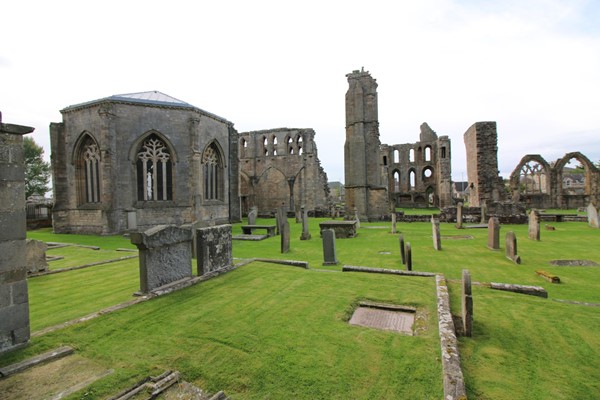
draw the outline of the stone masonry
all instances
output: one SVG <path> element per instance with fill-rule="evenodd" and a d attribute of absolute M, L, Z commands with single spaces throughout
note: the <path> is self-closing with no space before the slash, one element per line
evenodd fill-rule
<path fill-rule="evenodd" d="M 470 127 L 464 134 L 464 140 L 466 148 L 467 160 L 467 168 L 469 187 L 469 200 L 470 206 L 478 207 L 485 203 L 490 204 L 505 200 L 505 193 L 502 178 L 499 176 L 497 154 L 498 149 L 497 144 L 497 137 L 496 122 L 477 122 Z"/>
<path fill-rule="evenodd" d="M 281 206 L 287 211 L 293 211 L 303 206 L 309 211 L 319 210 L 323 211 L 328 209 L 329 188 L 327 184 L 327 176 L 319 161 L 316 143 L 314 139 L 315 133 L 313 129 L 301 129 L 280 128 L 274 129 L 246 132 L 240 133 L 239 143 L 240 171 L 240 190 L 242 213 L 246 214 L 253 206 L 257 206 L 259 214 L 263 215 L 272 213 Z"/>
<path fill-rule="evenodd" d="M 0 230 L 0 353 L 14 349 L 27 343 L 30 337 L 29 309 L 26 258 L 26 226 L 24 164 L 23 135 L 31 133 L 35 128 L 19 125 L 2 123 L 2 117 L 0 112 L 0 226 L 4 228 Z"/>

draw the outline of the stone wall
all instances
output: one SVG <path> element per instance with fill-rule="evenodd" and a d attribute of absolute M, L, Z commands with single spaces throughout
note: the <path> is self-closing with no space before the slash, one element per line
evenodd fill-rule
<path fill-rule="evenodd" d="M 328 209 L 328 201 L 329 189 L 327 183 L 327 176 L 321 165 L 318 155 L 314 129 L 301 129 L 279 128 L 275 129 L 246 132 L 240 133 L 239 145 L 240 169 L 239 177 L 240 183 L 241 208 L 244 215 L 255 205 L 258 209 L 259 215 L 266 215 L 283 206 L 286 211 L 294 211 L 302 206 L 311 211 Z"/>
<path fill-rule="evenodd" d="M 2 123 L 2 117 L 0 112 L 0 226 L 4 228 L 0 230 L 0 353 L 8 351 L 27 343 L 30 335 L 28 292 L 26 258 L 26 221 L 25 198 L 24 167 L 23 135 L 32 132 L 34 128 L 18 125 Z"/>
<path fill-rule="evenodd" d="M 467 162 L 467 170 L 469 186 L 469 204 L 472 206 L 480 206 L 484 203 L 490 203 L 506 200 L 506 195 L 502 179 L 499 175 L 497 156 L 498 149 L 497 144 L 497 139 L 496 122 L 489 121 L 487 122 L 477 122 L 470 127 L 464 134 L 464 140 L 466 148 Z"/>

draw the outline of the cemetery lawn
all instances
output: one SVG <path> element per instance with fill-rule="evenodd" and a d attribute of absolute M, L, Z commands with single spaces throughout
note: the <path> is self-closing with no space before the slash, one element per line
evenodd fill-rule
<path fill-rule="evenodd" d="M 399 257 L 398 234 L 390 234 L 390 223 L 362 223 L 357 238 L 336 240 L 338 266 L 322 267 L 322 248 L 317 219 L 310 219 L 312 240 L 300 241 L 301 225 L 291 220 L 291 252 L 281 255 L 279 236 L 256 242 L 234 241 L 233 249 L 236 260 L 258 257 L 309 261 L 310 270 L 256 262 L 190 288 L 76 325 L 31 339 L 30 346 L 0 358 L 0 367 L 63 344 L 75 347 L 79 355 L 96 360 L 116 372 L 70 398 L 105 398 L 149 375 L 157 375 L 168 369 L 179 369 L 184 378 L 211 392 L 222 390 L 235 399 L 282 398 L 442 398 L 441 371 L 434 279 L 340 272 L 342 264 L 403 270 Z M 449 282 L 453 313 L 460 315 L 460 278 L 462 269 L 470 270 L 473 285 L 474 325 L 473 338 L 460 338 L 461 361 L 469 398 L 488 399 L 597 399 L 600 387 L 600 267 L 552 267 L 550 260 L 590 260 L 600 264 L 599 230 L 577 222 L 552 223 L 554 231 L 545 230 L 542 222 L 541 242 L 527 239 L 527 225 L 501 225 L 500 251 L 487 249 L 487 229 L 456 229 L 453 224 L 441 223 L 442 251 L 433 250 L 430 223 L 398 223 L 398 230 L 413 247 L 413 270 L 443 273 Z M 131 299 L 131 293 L 140 287 L 136 259 L 29 279 L 32 332 Z M 346 320 L 359 298 L 413 305 L 426 312 L 425 330 L 417 337 L 347 325 Z M 59 239 L 46 232 L 47 240 L 93 244 L 108 250 L 131 246 L 125 238 L 72 235 Z M 548 290 L 548 299 L 492 290 L 485 286 L 489 281 L 541 286 Z M 511 230 L 516 233 L 522 264 L 518 266 L 505 257 L 504 235 Z M 540 268 L 560 277 L 561 284 L 551 284 L 535 274 Z M 241 234 L 241 224 L 235 224 L 233 234 Z M 258 224 L 272 224 L 275 220 L 259 219 Z"/>

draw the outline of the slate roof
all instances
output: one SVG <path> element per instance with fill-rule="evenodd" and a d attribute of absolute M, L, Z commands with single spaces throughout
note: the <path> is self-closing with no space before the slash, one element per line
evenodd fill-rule
<path fill-rule="evenodd" d="M 135 93 L 119 94 L 99 99 L 73 105 L 71 105 L 60 111 L 65 112 L 88 107 L 102 103 L 109 102 L 132 104 L 150 105 L 162 107 L 169 107 L 184 108 L 198 111 L 203 114 L 228 123 L 228 121 L 224 118 L 201 109 L 181 100 L 175 98 L 159 91 L 153 91 L 139 92 Z"/>

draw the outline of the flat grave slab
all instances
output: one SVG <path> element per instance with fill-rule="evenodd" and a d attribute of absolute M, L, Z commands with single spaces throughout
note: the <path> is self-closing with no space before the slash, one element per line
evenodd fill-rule
<path fill-rule="evenodd" d="M 371 307 L 357 307 L 349 322 L 350 324 L 384 330 L 389 330 L 397 332 L 400 332 L 411 335 L 413 334 L 412 329 L 416 313 L 412 312 L 375 308 Z"/>
<path fill-rule="evenodd" d="M 269 237 L 268 235 L 264 234 L 240 234 L 232 237 L 233 240 L 243 240 L 256 241 L 260 241 L 265 239 Z"/>

